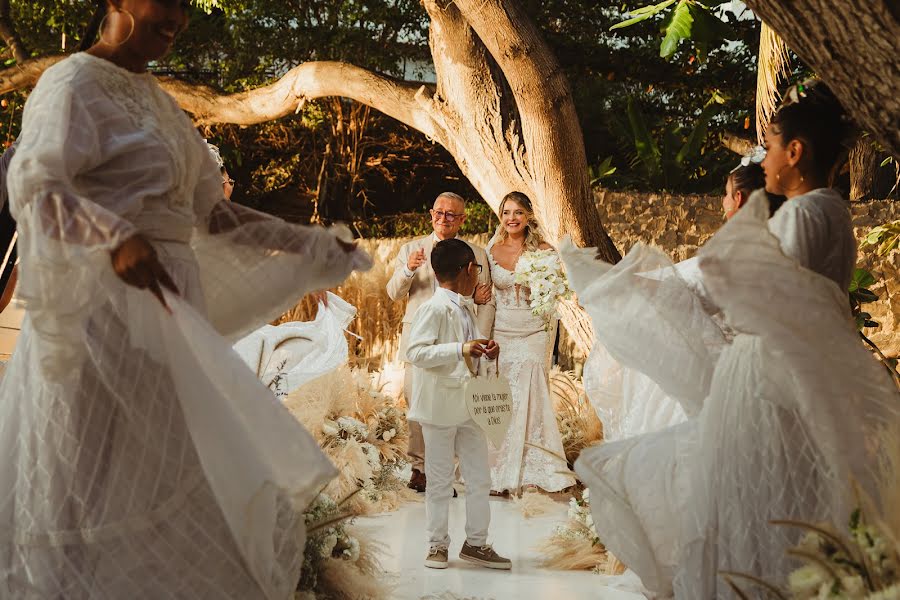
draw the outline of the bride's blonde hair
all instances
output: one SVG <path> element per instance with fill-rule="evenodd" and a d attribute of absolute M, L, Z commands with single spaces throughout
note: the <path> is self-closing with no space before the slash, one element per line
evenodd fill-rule
<path fill-rule="evenodd" d="M 498 212 L 501 222 L 497 229 L 491 241 L 491 245 L 505 242 L 509 235 L 504 226 L 502 220 L 502 216 L 505 204 L 510 201 L 514 202 L 524 209 L 526 214 L 527 222 L 525 229 L 525 238 L 524 251 L 531 251 L 538 250 L 540 246 L 544 241 L 535 217 L 531 201 L 525 193 L 514 191 L 505 195 L 500 204 Z"/>

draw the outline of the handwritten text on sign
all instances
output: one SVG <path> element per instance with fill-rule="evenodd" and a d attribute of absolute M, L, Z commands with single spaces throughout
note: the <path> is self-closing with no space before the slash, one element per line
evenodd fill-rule
<path fill-rule="evenodd" d="M 512 412 L 512 395 L 508 381 L 503 377 L 480 377 L 469 380 L 465 392 L 465 398 L 468 411 L 470 416 L 482 429 L 495 448 L 499 448 L 502 444 L 511 420 Z"/>

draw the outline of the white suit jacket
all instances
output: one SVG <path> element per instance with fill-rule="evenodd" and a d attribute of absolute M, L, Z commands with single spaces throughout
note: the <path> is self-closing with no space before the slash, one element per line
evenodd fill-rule
<path fill-rule="evenodd" d="M 470 418 L 463 397 L 465 387 L 471 377 L 471 373 L 460 355 L 460 345 L 467 341 L 463 322 L 457 307 L 445 293 L 434 295 L 420 306 L 415 315 L 410 327 L 407 357 L 412 366 L 412 399 L 407 419 L 431 425 L 448 426 L 459 425 Z M 486 360 L 480 361 L 483 372 Z"/>
<path fill-rule="evenodd" d="M 429 234 L 406 243 L 401 249 L 395 261 L 395 270 L 387 285 L 388 296 L 395 302 L 409 297 L 404 317 L 400 343 L 400 361 L 407 361 L 406 351 L 408 344 L 410 325 L 418 308 L 433 295 L 436 284 L 434 273 L 430 261 L 430 256 L 434 243 L 434 234 Z M 486 337 L 492 337 L 495 308 L 495 301 L 493 297 L 488 304 L 476 306 L 476 323 L 480 332 Z M 491 285 L 490 266 L 483 248 L 467 242 L 475 254 L 476 260 L 482 268 L 478 283 Z M 410 255 L 420 249 L 425 249 L 426 262 L 415 271 L 413 277 L 407 277 L 405 272 Z"/>

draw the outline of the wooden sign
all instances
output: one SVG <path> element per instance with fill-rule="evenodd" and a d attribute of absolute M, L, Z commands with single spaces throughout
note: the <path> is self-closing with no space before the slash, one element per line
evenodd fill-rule
<path fill-rule="evenodd" d="M 495 448 L 499 449 L 504 441 L 512 416 L 512 394 L 508 380 L 504 377 L 498 375 L 475 377 L 470 379 L 465 389 L 465 401 L 470 416 L 482 429 Z"/>

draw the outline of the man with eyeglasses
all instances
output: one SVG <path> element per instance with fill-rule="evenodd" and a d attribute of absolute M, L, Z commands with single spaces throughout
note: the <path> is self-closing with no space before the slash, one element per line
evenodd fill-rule
<path fill-rule="evenodd" d="M 406 353 L 410 325 L 419 306 L 432 297 L 437 285 L 434 273 L 428 260 L 434 245 L 441 240 L 456 238 L 465 220 L 466 200 L 454 192 L 443 192 L 436 199 L 430 211 L 433 229 L 432 234 L 412 240 L 402 247 L 395 261 L 395 271 L 387 286 L 387 294 L 395 302 L 408 299 L 407 307 L 404 315 L 400 345 L 400 360 L 407 362 Z M 478 329 L 487 336 L 491 335 L 493 328 L 495 305 L 492 295 L 492 285 L 487 257 L 483 248 L 469 243 L 481 268 L 478 286 L 474 295 Z M 408 456 L 413 472 L 408 486 L 418 492 L 425 492 L 426 482 L 424 465 L 425 451 L 421 428 L 417 422 L 409 421 Z M 412 406 L 411 380 L 412 370 L 407 363 L 404 383 L 404 393 L 408 404 Z"/>

